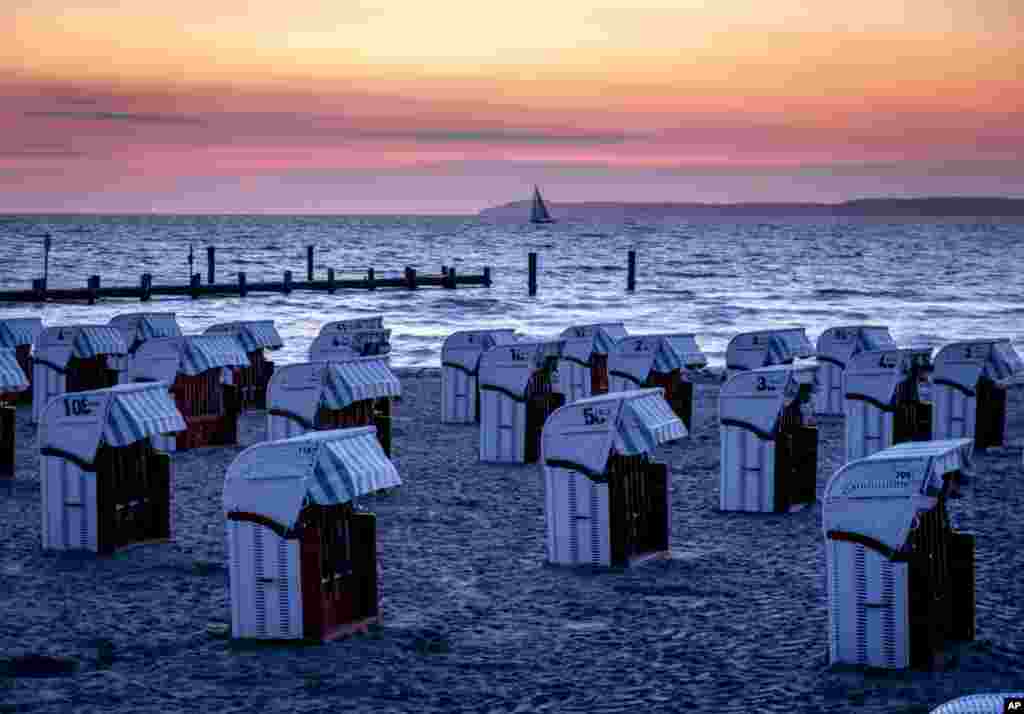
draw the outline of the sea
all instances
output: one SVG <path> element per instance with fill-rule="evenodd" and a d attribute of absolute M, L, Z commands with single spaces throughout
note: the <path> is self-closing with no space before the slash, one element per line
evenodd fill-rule
<path fill-rule="evenodd" d="M 242 319 L 273 319 L 286 344 L 273 358 L 278 363 L 302 361 L 321 325 L 330 320 L 380 314 L 391 331 L 393 366 L 437 367 L 444 338 L 455 330 L 504 326 L 534 337 L 554 336 L 570 325 L 621 320 L 630 333 L 692 332 L 713 366 L 723 365 L 728 340 L 741 331 L 802 325 L 813 342 L 827 327 L 848 324 L 886 324 L 900 346 L 937 346 L 952 339 L 1010 337 L 1024 354 L 1024 222 L 977 220 L 795 220 L 566 222 L 543 226 L 474 217 L 372 216 L 0 216 L 0 289 L 27 289 L 44 271 L 44 236 L 53 239 L 48 268 L 50 287 L 85 287 L 89 275 L 100 275 L 104 286 L 137 285 L 142 272 L 153 273 L 155 283 L 187 284 L 190 268 L 206 277 L 206 247 L 215 246 L 217 282 L 235 282 L 241 270 L 250 282 L 279 279 L 286 268 L 300 281 L 306 278 L 306 246 L 315 246 L 315 272 L 321 280 L 332 266 L 337 278 L 361 276 L 372 266 L 378 277 L 399 276 L 408 265 L 422 274 L 439 274 L 443 266 L 453 266 L 459 274 L 480 274 L 484 266 L 492 266 L 493 287 L 356 290 L 249 295 L 245 298 L 154 298 L 148 305 L 134 300 L 105 300 L 95 304 L 0 304 L 0 317 L 41 316 L 46 324 L 105 323 L 116 314 L 143 310 L 174 312 L 185 333 L 198 333 L 214 323 Z M 528 252 L 539 255 L 538 293 L 530 297 L 527 285 Z M 628 250 L 637 252 L 636 292 L 626 292 Z"/>

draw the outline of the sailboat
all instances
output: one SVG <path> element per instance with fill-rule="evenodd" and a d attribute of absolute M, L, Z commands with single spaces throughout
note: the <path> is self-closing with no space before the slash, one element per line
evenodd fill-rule
<path fill-rule="evenodd" d="M 555 219 L 552 218 L 542 198 L 538 187 L 535 184 L 531 211 L 530 222 L 534 224 L 548 224 L 555 223 Z"/>

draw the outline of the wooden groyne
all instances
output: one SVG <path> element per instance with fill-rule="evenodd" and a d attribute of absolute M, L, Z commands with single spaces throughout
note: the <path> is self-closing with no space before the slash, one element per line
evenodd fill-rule
<path fill-rule="evenodd" d="M 491 267 L 485 267 L 480 275 L 457 275 L 455 268 L 444 267 L 440 275 L 420 275 L 414 268 L 406 267 L 403 275 L 396 277 L 377 277 L 374 268 L 368 269 L 364 278 L 336 278 L 334 269 L 327 269 L 327 278 L 323 280 L 312 279 L 311 270 L 305 281 L 293 281 L 292 271 L 284 271 L 281 281 L 248 282 L 246 273 L 240 271 L 234 283 L 202 283 L 201 273 L 193 273 L 189 285 L 153 284 L 151 273 L 143 274 L 136 286 L 102 287 L 100 276 L 90 276 L 85 288 L 47 288 L 45 279 L 33 280 L 33 289 L 0 291 L 0 302 L 86 302 L 92 304 L 101 299 L 137 299 L 145 303 L 155 296 L 187 296 L 192 298 L 230 296 L 244 297 L 256 293 L 288 294 L 294 291 L 320 291 L 332 294 L 339 290 L 416 289 L 423 287 L 437 287 L 452 289 L 462 286 L 473 287 L 491 287 Z"/>

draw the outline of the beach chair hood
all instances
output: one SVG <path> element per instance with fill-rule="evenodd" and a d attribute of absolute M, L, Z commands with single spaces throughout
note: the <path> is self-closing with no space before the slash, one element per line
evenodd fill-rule
<path fill-rule="evenodd" d="M 790 362 L 797 358 L 806 358 L 815 356 L 815 351 L 806 335 L 805 328 L 783 328 L 779 329 L 744 333 L 734 336 L 727 346 L 726 359 L 728 369 L 733 370 L 751 369 Z"/>
<path fill-rule="evenodd" d="M 1015 699 L 1024 700 L 1024 690 L 1014 692 L 976 694 L 960 697 L 945 703 L 932 710 L 930 714 L 1004 714 L 1011 709 L 1006 708 L 1008 700 Z"/>
<path fill-rule="evenodd" d="M 206 330 L 204 334 L 213 335 L 230 335 L 238 339 L 246 353 L 250 353 L 263 349 L 275 350 L 283 347 L 283 341 L 274 324 L 274 320 L 262 320 L 258 321 L 238 321 L 213 325 Z"/>
<path fill-rule="evenodd" d="M 36 344 L 36 361 L 47 365 L 62 372 L 72 357 L 86 359 L 102 355 L 122 356 L 127 354 L 127 345 L 119 329 L 107 325 L 79 325 L 72 326 L 44 328 L 38 337 Z"/>
<path fill-rule="evenodd" d="M 118 448 L 152 436 L 185 430 L 185 423 L 169 394 L 164 383 L 118 385 L 107 389 L 66 394 L 56 397 L 48 403 L 40 420 L 39 449 L 69 455 L 83 465 L 92 465 L 101 442 Z"/>
<path fill-rule="evenodd" d="M 609 356 L 608 368 L 610 374 L 625 377 L 637 385 L 643 384 L 652 370 L 661 373 L 668 373 L 677 369 L 684 370 L 701 368 L 707 365 L 707 358 L 697 344 L 693 333 L 637 335 L 625 337 L 618 342 L 615 349 Z"/>
<path fill-rule="evenodd" d="M 323 332 L 315 338 L 310 348 L 309 357 L 311 361 L 322 361 L 345 360 L 364 355 L 367 349 L 371 345 L 385 353 L 390 352 L 390 329 L 371 329 L 367 328 L 348 331 L 328 332 Z"/>
<path fill-rule="evenodd" d="M 0 320 L 0 348 L 14 349 L 23 345 L 33 345 L 43 329 L 42 320 L 38 318 L 9 318 Z"/>
<path fill-rule="evenodd" d="M 937 384 L 944 384 L 956 388 L 972 397 L 975 393 L 975 388 L 979 379 L 985 377 L 995 382 L 1000 382 L 1024 371 L 1024 363 L 1007 338 L 995 340 L 977 340 L 958 342 L 946 345 L 939 350 L 934 359 L 933 381 Z"/>
<path fill-rule="evenodd" d="M 309 433 L 288 439 L 258 444 L 243 451 L 230 466 L 225 477 L 223 502 L 225 513 L 230 519 L 232 513 L 254 514 L 263 518 L 280 534 L 293 530 L 304 504 L 311 503 L 325 506 L 343 504 L 378 490 L 396 487 L 401 484 L 397 471 L 380 446 L 374 426 Z"/>
<path fill-rule="evenodd" d="M 195 376 L 214 368 L 244 367 L 249 365 L 248 357 L 235 337 L 224 335 L 191 335 L 178 337 L 150 339 L 139 347 L 130 377 L 150 379 L 173 384 L 178 373 Z"/>
<path fill-rule="evenodd" d="M 548 357 L 559 358 L 564 342 L 560 340 L 518 342 L 496 346 L 482 354 L 479 364 L 479 374 L 478 378 L 481 389 L 490 388 L 504 393 L 516 400 L 524 400 L 531 374 L 543 367 Z"/>
<path fill-rule="evenodd" d="M 897 387 L 909 377 L 912 364 L 912 356 L 910 352 L 898 349 L 886 349 L 861 352 L 852 357 L 847 367 L 845 376 L 846 384 L 845 397 L 864 400 L 883 410 L 888 410 L 896 395 Z"/>
<path fill-rule="evenodd" d="M 325 323 L 321 328 L 319 335 L 330 334 L 367 330 L 378 330 L 383 329 L 383 316 L 379 315 L 357 318 L 353 318 Z"/>
<path fill-rule="evenodd" d="M 398 377 L 392 372 L 384 358 L 356 358 L 343 362 L 316 362 L 288 365 L 275 372 L 268 389 L 268 410 L 281 411 L 298 417 L 311 427 L 315 422 L 317 412 L 320 407 L 338 411 L 357 401 L 400 396 L 401 386 Z"/>
<path fill-rule="evenodd" d="M 617 453 L 629 456 L 652 452 L 660 444 L 687 436 L 685 427 L 665 400 L 661 388 L 608 394 L 579 400 L 554 411 L 545 423 L 542 438 L 542 459 L 545 464 L 579 471 L 596 481 L 603 481 L 608 460 L 613 447 Z"/>
<path fill-rule="evenodd" d="M 476 376 L 481 354 L 494 346 L 515 342 L 515 333 L 513 329 L 485 329 L 480 330 L 459 331 L 451 334 L 445 340 L 442 347 L 442 366 L 455 368 L 472 376 Z"/>
<path fill-rule="evenodd" d="M 17 360 L 15 352 L 11 349 L 0 348 L 0 393 L 11 392 L 19 392 L 24 391 L 29 388 L 30 384 L 28 379 Z"/>
<path fill-rule="evenodd" d="M 816 363 L 797 365 L 781 365 L 760 368 L 734 375 L 722 387 L 720 394 L 720 421 L 723 426 L 736 426 L 750 430 L 767 440 L 774 438 L 778 421 L 784 409 L 798 397 L 802 385 L 808 385 L 813 393 L 817 386 L 816 374 L 818 367 Z"/>
<path fill-rule="evenodd" d="M 175 313 L 128 313 L 115 316 L 108 324 L 121 330 L 130 352 L 135 352 L 140 344 L 151 339 L 182 336 L 182 330 L 177 322 Z"/>
<path fill-rule="evenodd" d="M 610 354 L 615 348 L 616 342 L 628 334 L 622 322 L 585 325 L 569 327 L 562 332 L 560 337 L 565 343 L 562 352 L 562 358 L 590 367 L 591 354 Z"/>
<path fill-rule="evenodd" d="M 875 453 L 846 465 L 829 480 L 823 496 L 823 527 L 826 535 L 840 533 L 857 535 L 891 558 L 902 550 L 908 539 L 917 513 L 935 507 L 938 497 L 947 486 L 945 477 L 955 471 L 969 475 L 974 444 L 969 438 L 940 441 L 906 442 Z"/>
<path fill-rule="evenodd" d="M 848 367 L 853 356 L 864 351 L 874 351 L 897 347 L 887 327 L 881 326 L 858 325 L 856 326 L 844 326 L 829 328 L 819 336 L 816 353 L 819 360 L 832 363 L 844 369 Z"/>

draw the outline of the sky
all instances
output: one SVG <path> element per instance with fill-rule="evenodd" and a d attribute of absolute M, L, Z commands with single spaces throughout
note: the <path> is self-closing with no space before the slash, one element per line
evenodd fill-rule
<path fill-rule="evenodd" d="M 1024 2 L 1017 0 L 683 0 L 589 1 L 379 0 L 2 0 L 0 21 L 0 212 L 257 213 L 467 213 L 528 196 L 535 182 L 550 201 L 837 201 L 866 196 L 989 195 L 1024 197 Z"/>

